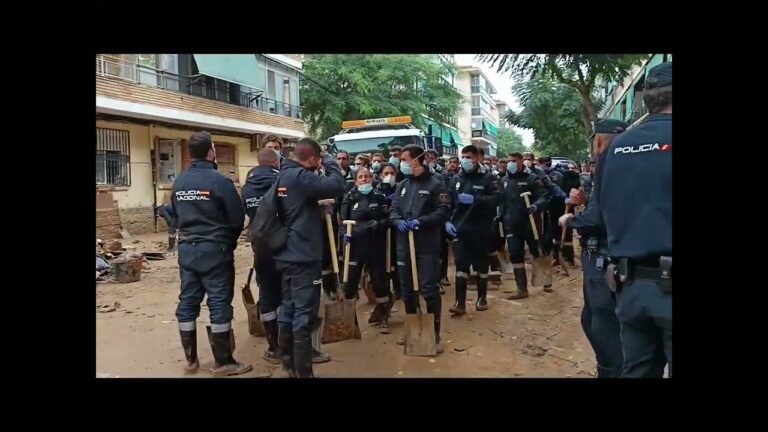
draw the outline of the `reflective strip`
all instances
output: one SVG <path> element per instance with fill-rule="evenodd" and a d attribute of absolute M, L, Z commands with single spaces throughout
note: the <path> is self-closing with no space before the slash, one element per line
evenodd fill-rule
<path fill-rule="evenodd" d="M 196 329 L 196 321 L 192 321 L 190 322 L 179 322 L 178 325 L 180 331 L 195 331 Z"/>
<path fill-rule="evenodd" d="M 260 319 L 265 322 L 270 321 L 277 319 L 277 315 L 278 316 L 276 311 L 272 311 L 264 314 L 261 314 Z"/>
<path fill-rule="evenodd" d="M 349 264 L 350 265 L 352 265 L 357 266 L 358 264 L 359 263 L 355 261 L 351 261 L 350 259 Z"/>
<path fill-rule="evenodd" d="M 513 263 L 512 266 L 512 268 L 519 268 L 524 269 L 525 267 L 524 263 Z"/>
<path fill-rule="evenodd" d="M 377 297 L 376 300 L 376 302 L 380 304 L 384 304 L 389 302 L 389 297 Z"/>
<path fill-rule="evenodd" d="M 488 274 L 486 273 L 487 274 L 480 273 L 479 276 L 482 279 L 486 279 L 488 278 Z"/>
<path fill-rule="evenodd" d="M 488 256 L 489 256 L 493 257 L 498 256 L 498 251 L 494 251 L 494 252 L 488 254 Z"/>
<path fill-rule="evenodd" d="M 553 244 L 559 244 L 559 241 L 553 239 Z"/>
<path fill-rule="evenodd" d="M 468 274 L 464 272 L 458 271 L 456 271 L 456 277 L 459 278 L 457 277 L 466 278 L 464 279 L 468 278 Z"/>
<path fill-rule="evenodd" d="M 405 266 L 406 264 L 406 263 L 401 261 L 397 261 L 397 265 L 401 266 Z"/>
<path fill-rule="evenodd" d="M 228 332 L 231 328 L 231 322 L 226 322 L 228 323 L 220 324 L 212 324 L 211 327 L 211 332 L 214 333 L 219 333 Z"/>
<path fill-rule="evenodd" d="M 282 309 L 282 305 L 281 305 L 277 307 L 276 312 L 279 315 L 281 313 Z"/>
<path fill-rule="evenodd" d="M 321 273 L 321 275 L 325 276 L 333 273 L 333 271 L 331 270 L 323 270 Z"/>
<path fill-rule="evenodd" d="M 499 271 L 490 271 L 488 274 L 496 276 L 500 276 L 501 274 L 501 272 Z"/>
<path fill-rule="evenodd" d="M 513 234 L 508 234 L 504 237 L 508 238 L 512 238 L 513 236 Z"/>
<path fill-rule="evenodd" d="M 321 285 L 322 280 L 320 279 L 318 279 L 313 281 L 313 285 Z"/>

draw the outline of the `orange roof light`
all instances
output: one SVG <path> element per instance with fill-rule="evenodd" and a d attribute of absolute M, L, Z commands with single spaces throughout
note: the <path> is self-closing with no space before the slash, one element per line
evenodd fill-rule
<path fill-rule="evenodd" d="M 354 120 L 346 121 L 342 122 L 342 129 L 351 128 L 369 126 L 373 125 L 396 124 L 409 124 L 413 122 L 410 116 L 398 116 L 400 117 L 382 118 L 363 120 Z"/>

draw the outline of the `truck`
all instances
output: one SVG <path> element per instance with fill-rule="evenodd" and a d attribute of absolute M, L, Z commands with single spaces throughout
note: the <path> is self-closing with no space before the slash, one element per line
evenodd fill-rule
<path fill-rule="evenodd" d="M 388 150 L 393 146 L 405 147 L 406 145 L 415 144 L 426 148 L 426 137 L 423 131 L 415 127 L 410 116 L 401 116 L 397 117 L 381 118 L 359 120 L 351 120 L 342 122 L 342 131 L 328 139 L 328 152 L 334 154 L 340 151 L 347 152 L 351 158 L 360 153 L 382 153 L 388 156 Z"/>

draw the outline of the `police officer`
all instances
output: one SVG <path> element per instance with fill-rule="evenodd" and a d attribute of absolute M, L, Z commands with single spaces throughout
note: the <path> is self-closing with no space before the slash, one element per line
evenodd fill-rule
<path fill-rule="evenodd" d="M 447 188 L 449 184 L 449 176 L 447 176 L 442 167 L 437 163 L 438 155 L 436 151 L 432 149 L 426 150 L 425 159 L 426 165 L 427 165 L 434 178 L 443 183 L 443 185 Z M 447 278 L 448 266 L 448 246 L 449 240 L 448 235 L 443 232 L 441 243 L 441 255 L 440 290 L 441 295 L 445 294 L 444 286 L 451 285 Z"/>
<path fill-rule="evenodd" d="M 365 168 L 360 168 L 357 173 L 356 188 L 347 193 L 342 203 L 340 216 L 342 220 L 353 220 L 358 223 L 351 228 L 346 226 L 342 227 L 344 243 L 350 245 L 349 271 L 346 298 L 356 298 L 362 272 L 363 266 L 367 267 L 370 274 L 377 305 L 369 319 L 369 324 L 379 324 L 380 333 L 389 334 L 388 321 L 389 306 L 392 299 L 389 288 L 386 283 L 385 267 L 386 263 L 386 237 L 387 229 L 390 225 L 388 218 L 389 207 L 387 203 L 387 199 L 381 191 L 374 189 L 371 173 Z"/>
<path fill-rule="evenodd" d="M 460 171 L 460 163 L 459 158 L 455 156 L 451 156 L 448 161 L 447 171 L 454 175 L 458 174 Z"/>
<path fill-rule="evenodd" d="M 382 165 L 381 174 L 381 181 L 376 188 L 385 196 L 387 207 L 391 208 L 397 186 L 396 179 L 397 170 L 391 165 L 387 163 Z M 392 286 L 394 293 L 394 300 L 397 300 L 401 298 L 401 290 L 399 280 L 396 273 L 396 269 L 394 265 L 397 260 L 397 253 L 396 242 L 393 237 L 390 241 L 391 248 L 390 253 L 390 260 L 392 264 L 392 268 L 386 270 L 391 274 L 395 274 L 392 278 Z"/>
<path fill-rule="evenodd" d="M 544 244 L 552 247 L 552 251 L 555 262 L 559 262 L 559 252 L 562 246 L 562 253 L 565 260 L 570 266 L 574 266 L 574 250 L 572 244 L 572 231 L 567 230 L 563 245 L 560 244 L 562 232 L 557 220 L 565 213 L 565 206 L 571 204 L 570 196 L 566 195 L 565 197 L 553 197 L 550 203 L 549 209 L 547 213 L 548 219 L 545 225 L 547 227 L 544 239 Z M 554 184 L 556 184 L 565 194 L 569 194 L 572 189 L 578 189 L 580 186 L 580 180 L 577 174 L 568 170 L 567 166 L 559 165 L 548 170 L 547 173 Z M 547 166 L 551 164 L 551 160 L 548 156 L 542 158 Z M 548 253 L 549 249 L 543 252 Z"/>
<path fill-rule="evenodd" d="M 382 164 L 386 163 L 383 154 L 379 153 L 374 153 L 371 158 L 371 171 L 375 180 L 379 180 L 382 166 Z"/>
<path fill-rule="evenodd" d="M 535 240 L 529 220 L 529 213 L 534 214 L 546 208 L 550 197 L 542 182 L 535 174 L 526 172 L 524 168 L 522 153 L 511 153 L 508 157 L 507 176 L 502 182 L 502 191 L 503 195 L 500 207 L 500 216 L 506 236 L 511 261 L 517 287 L 508 298 L 513 299 L 528 298 L 528 292 L 527 277 L 524 265 L 524 244 L 527 243 L 530 251 L 534 258 L 539 257 L 539 246 Z M 533 196 L 529 199 L 534 202 L 528 209 L 525 200 L 521 195 L 525 192 L 531 192 Z M 545 286 L 544 291 L 552 290 Z"/>
<path fill-rule="evenodd" d="M 506 175 L 508 159 L 499 159 L 497 165 L 497 175 L 499 179 L 503 179 Z"/>
<path fill-rule="evenodd" d="M 608 242 L 604 225 L 599 217 L 598 210 L 594 202 L 590 201 L 586 209 L 580 216 L 573 218 L 573 214 L 566 214 L 560 218 L 560 226 L 567 224 L 567 228 L 578 230 L 582 252 L 584 303 L 581 318 L 581 324 L 596 356 L 598 378 L 619 378 L 623 361 L 619 322 L 615 312 L 616 302 L 606 283 L 605 270 L 608 264 Z M 622 132 L 628 127 L 626 123 L 613 119 L 603 119 L 596 123 L 593 139 L 592 154 L 596 157 L 602 153 L 618 133 Z M 570 195 L 576 204 L 583 204 L 577 193 Z"/>
<path fill-rule="evenodd" d="M 402 150 L 402 147 L 396 145 L 389 147 L 389 151 L 390 157 L 388 161 L 390 165 L 394 167 L 397 172 L 396 177 L 396 182 L 399 183 L 407 177 L 400 171 L 400 158 Z"/>
<path fill-rule="evenodd" d="M 275 135 L 266 135 L 263 140 L 263 147 L 269 149 L 273 150 L 277 155 L 278 159 L 277 169 L 279 170 L 280 164 L 284 158 L 284 153 L 283 155 L 284 147 L 283 149 L 284 143 L 283 139 Z M 258 167 L 255 167 L 248 171 L 246 178 L 250 178 L 252 174 Z"/>
<path fill-rule="evenodd" d="M 337 197 L 343 192 L 344 182 L 338 165 L 330 155 L 321 154 L 320 146 L 312 139 L 304 138 L 299 141 L 291 158 L 284 161 L 283 170 L 277 181 L 278 202 L 280 217 L 287 231 L 287 244 L 274 257 L 277 263 L 277 268 L 283 275 L 281 308 L 278 317 L 279 331 L 278 344 L 283 368 L 289 376 L 313 377 L 311 331 L 316 320 L 319 306 L 323 247 L 324 216 L 317 201 Z M 315 174 L 321 162 L 325 172 L 323 176 Z"/>
<path fill-rule="evenodd" d="M 445 223 L 446 233 L 455 239 L 453 243 L 456 265 L 456 300 L 450 312 L 457 315 L 463 315 L 466 311 L 466 296 L 469 271 L 471 266 L 480 274 L 477 283 L 478 295 L 475 307 L 477 311 L 487 311 L 488 270 L 489 266 L 488 245 L 491 241 L 491 226 L 496 215 L 496 207 L 500 204 L 501 194 L 498 178 L 480 164 L 478 148 L 473 145 L 462 147 L 461 173 L 454 177 L 449 188 L 454 209 L 449 221 Z"/>
<path fill-rule="evenodd" d="M 277 349 L 278 335 L 277 310 L 281 303 L 282 279 L 281 273 L 277 269 L 271 251 L 263 247 L 252 244 L 254 255 L 254 267 L 259 288 L 259 312 L 265 330 L 268 348 L 264 355 L 264 359 L 276 365 L 280 363 L 279 355 Z M 257 153 L 259 165 L 250 172 L 245 184 L 242 189 L 241 194 L 244 203 L 246 215 L 253 221 L 262 198 L 275 182 L 279 171 L 279 151 L 268 148 L 264 148 Z"/>
<path fill-rule="evenodd" d="M 350 163 L 349 153 L 345 151 L 340 151 L 336 153 L 335 157 L 340 167 L 341 171 L 345 184 L 345 192 L 351 189 L 354 185 L 354 178 L 353 167 Z M 339 197 L 334 197 L 340 202 L 341 196 Z M 338 212 L 338 206 L 337 209 Z"/>
<path fill-rule="evenodd" d="M 200 131 L 190 137 L 188 146 L 192 161 L 191 166 L 174 181 L 171 202 L 177 218 L 179 233 L 178 259 L 181 281 L 181 292 L 176 312 L 182 344 L 187 362 L 184 372 L 195 373 L 199 366 L 196 347 L 196 320 L 200 312 L 200 305 L 205 295 L 210 313 L 211 329 L 210 339 L 215 362 L 214 375 L 235 375 L 249 372 L 253 366 L 237 362 L 233 356 L 234 337 L 231 326 L 233 314 L 234 279 L 235 275 L 234 252 L 244 221 L 244 212 L 241 200 L 232 182 L 217 171 L 215 148 L 209 133 Z"/>
<path fill-rule="evenodd" d="M 616 275 L 609 285 L 617 288 L 617 313 L 621 328 L 621 336 L 624 359 L 622 377 L 663 377 L 665 363 L 672 376 L 672 64 L 668 61 L 649 70 L 644 86 L 643 101 L 649 112 L 646 121 L 617 136 L 598 161 L 595 198 L 606 228 L 611 261 L 610 272 Z"/>
<path fill-rule="evenodd" d="M 443 351 L 440 335 L 441 298 L 439 293 L 440 263 L 440 243 L 445 223 L 448 219 L 450 210 L 450 200 L 444 185 L 432 176 L 423 161 L 425 153 L 424 149 L 417 145 L 408 145 L 402 150 L 401 171 L 408 177 L 397 186 L 390 216 L 393 225 L 397 227 L 397 266 L 406 314 L 415 314 L 418 300 L 415 295 L 412 278 L 408 236 L 408 231 L 414 231 L 415 251 L 421 295 L 425 298 L 427 313 L 434 314 L 434 322 L 438 354 Z M 406 338 L 402 337 L 396 342 L 402 346 Z"/>
<path fill-rule="evenodd" d="M 175 249 L 176 238 L 178 229 L 177 225 L 176 216 L 172 206 L 168 204 L 164 204 L 159 206 L 157 210 L 157 215 L 163 218 L 167 224 L 168 230 L 168 246 L 167 251 L 170 252 Z"/>

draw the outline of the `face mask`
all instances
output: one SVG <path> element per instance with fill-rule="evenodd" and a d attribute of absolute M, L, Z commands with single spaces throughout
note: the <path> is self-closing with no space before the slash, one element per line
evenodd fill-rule
<path fill-rule="evenodd" d="M 374 173 L 378 173 L 380 169 L 380 163 L 378 162 L 374 162 L 372 165 L 372 169 Z"/>
<path fill-rule="evenodd" d="M 373 189 L 373 188 L 372 184 L 362 184 L 364 185 L 359 185 L 357 188 L 359 192 L 365 195 L 369 194 Z"/>
<path fill-rule="evenodd" d="M 499 171 L 495 170 L 492 171 L 493 175 L 498 175 L 499 173 Z"/>
<path fill-rule="evenodd" d="M 400 168 L 401 171 L 404 175 L 409 176 L 413 174 L 412 168 L 410 164 L 405 164 L 405 163 L 401 165 Z"/>
<path fill-rule="evenodd" d="M 532 165 L 532 161 L 528 160 L 525 160 L 523 163 L 525 167 L 530 168 Z"/>
<path fill-rule="evenodd" d="M 356 173 L 357 173 L 359 167 L 355 165 L 350 165 L 349 169 L 353 174 Z"/>
<path fill-rule="evenodd" d="M 508 162 L 507 166 L 507 170 L 510 174 L 514 174 L 517 172 L 517 168 L 518 168 L 517 164 L 512 162 Z"/>
<path fill-rule="evenodd" d="M 282 153 L 279 150 L 273 149 L 278 159 L 278 161 L 282 161 L 283 157 Z"/>
<path fill-rule="evenodd" d="M 395 177 L 392 175 L 387 175 L 383 178 L 383 182 L 390 185 L 395 183 Z"/>
<path fill-rule="evenodd" d="M 470 159 L 462 159 L 461 161 L 461 165 L 462 169 L 466 172 L 470 172 L 474 167 L 474 162 Z"/>
<path fill-rule="evenodd" d="M 400 164 L 400 159 L 396 157 L 392 156 L 389 160 L 389 163 L 395 167 L 398 168 Z"/>

